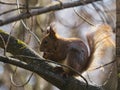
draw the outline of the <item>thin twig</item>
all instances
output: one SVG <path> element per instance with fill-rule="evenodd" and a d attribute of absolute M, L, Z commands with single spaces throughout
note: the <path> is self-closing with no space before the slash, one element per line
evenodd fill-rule
<path fill-rule="evenodd" d="M 92 3 L 92 5 L 100 17 L 104 24 L 105 22 L 106 24 L 106 21 L 104 17 L 105 17 L 105 16 L 102 11 L 103 10 L 99 10 L 101 9 L 94 3 Z M 102 13 L 101 14 L 101 12 L 102 12 Z"/>
<path fill-rule="evenodd" d="M 73 9 L 77 16 L 79 16 L 79 17 L 90 25 L 93 26 L 95 26 L 95 24 L 91 22 L 86 18 L 78 13 L 77 8 L 76 10 L 74 6 Z M 85 6 L 85 2 L 82 0 L 81 1 Z"/>
<path fill-rule="evenodd" d="M 93 69 L 89 70 L 90 71 L 96 70 L 109 65 L 114 63 L 115 62 L 117 61 L 115 60 L 112 61 L 107 63 L 103 65 Z"/>
<path fill-rule="evenodd" d="M 18 22 L 15 22 L 11 29 L 9 36 L 6 43 L 5 43 L 4 56 L 6 56 L 7 49 L 9 42 L 12 32 L 12 31 L 17 23 Z"/>
<path fill-rule="evenodd" d="M 91 79 L 89 73 L 87 73 L 88 78 L 91 83 L 95 85 L 95 86 L 102 87 L 108 82 L 111 76 L 111 75 L 113 72 L 114 65 L 113 64 L 109 72 L 107 79 L 104 80 L 103 84 L 100 85 L 98 84 L 93 80 L 92 81 L 92 77 Z M 102 67 L 104 67 L 108 65 L 112 64 L 116 61 L 115 60 L 111 62 L 104 65 L 102 65 Z M 101 66 L 99 67 L 95 69 L 94 70 L 102 68 L 101 67 Z"/>
<path fill-rule="evenodd" d="M 29 77 L 27 81 L 26 79 L 26 82 L 20 85 L 16 84 L 13 79 L 14 76 L 17 70 L 17 68 L 16 66 L 14 73 L 10 76 L 10 80 L 13 86 L 14 85 L 16 87 L 23 87 L 28 84 L 28 83 L 32 77 L 34 73 L 32 72 Z"/>
<path fill-rule="evenodd" d="M 39 45 L 41 43 L 40 39 L 32 32 L 30 28 L 26 25 L 22 19 L 21 20 L 21 21 L 26 30 L 32 34 L 37 41 Z M 20 1 L 16 0 L 17 4 L 17 8 L 19 8 L 20 8 L 19 3 L 19 2 Z M 18 9 L 18 13 L 21 14 L 20 10 Z M 28 9 L 27 11 L 28 15 L 29 14 L 29 10 Z M 26 0 L 26 4 L 27 3 L 29 2 Z M 28 8 L 28 7 L 27 5 L 27 10 Z"/>
<path fill-rule="evenodd" d="M 0 34 L 0 38 L 2 42 L 4 47 L 3 48 L 5 50 L 5 41 L 1 34 Z M 5 51 L 4 51 L 5 52 Z M 5 53 L 4 53 L 5 54 Z"/>
<path fill-rule="evenodd" d="M 83 20 L 89 24 L 89 25 L 94 26 L 96 25 L 94 24 L 87 19 L 83 16 L 79 14 L 75 8 L 73 8 L 73 9 L 77 16 L 78 15 L 81 19 L 82 17 L 82 21 Z"/>

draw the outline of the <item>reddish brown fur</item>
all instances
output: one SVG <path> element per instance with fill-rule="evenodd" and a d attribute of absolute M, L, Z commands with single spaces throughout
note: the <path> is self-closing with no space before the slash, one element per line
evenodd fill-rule
<path fill-rule="evenodd" d="M 49 29 L 49 31 L 43 39 L 41 44 L 40 49 L 43 53 L 44 51 L 44 53 L 43 57 L 47 59 L 48 59 L 64 64 L 70 66 L 76 70 L 81 73 L 87 68 L 89 60 L 88 62 L 88 50 L 86 46 L 83 41 L 77 38 L 63 38 L 57 35 L 52 28 L 51 26 Z M 66 72 L 73 75 L 74 73 L 72 71 L 68 70 Z"/>

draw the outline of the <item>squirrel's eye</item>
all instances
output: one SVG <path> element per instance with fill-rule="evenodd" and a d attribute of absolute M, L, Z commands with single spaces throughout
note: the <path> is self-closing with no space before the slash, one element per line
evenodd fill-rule
<path fill-rule="evenodd" d="M 45 39 L 44 44 L 47 44 L 49 42 L 46 40 Z"/>

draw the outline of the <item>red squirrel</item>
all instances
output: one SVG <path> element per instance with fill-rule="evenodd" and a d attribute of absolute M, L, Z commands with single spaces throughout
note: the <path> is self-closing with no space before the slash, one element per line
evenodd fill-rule
<path fill-rule="evenodd" d="M 60 63 L 66 65 L 67 65 L 73 68 L 80 73 L 81 73 L 87 69 L 89 60 L 88 57 L 88 49 L 84 42 L 79 38 L 65 38 L 61 37 L 53 30 L 52 26 L 50 26 L 47 31 L 47 33 L 43 39 L 42 40 L 40 47 L 40 51 L 45 53 L 43 55 L 43 56 L 45 59 L 49 59 Z M 72 71 L 68 69 L 64 69 L 63 67 L 63 70 L 68 74 L 73 75 L 76 74 Z"/>

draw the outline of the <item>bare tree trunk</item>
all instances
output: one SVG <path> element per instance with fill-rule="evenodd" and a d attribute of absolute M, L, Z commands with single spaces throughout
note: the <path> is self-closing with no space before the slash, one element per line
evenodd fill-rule
<path fill-rule="evenodd" d="M 120 0 L 115 0 L 117 1 L 116 5 L 117 3 L 117 12 L 116 10 L 117 14 L 116 12 L 117 16 L 117 18 L 116 21 L 117 19 L 116 24 L 116 55 L 117 53 L 116 57 L 117 55 L 118 68 L 118 75 L 120 72 Z M 120 76 L 119 74 L 118 81 L 118 90 L 120 90 Z"/>

